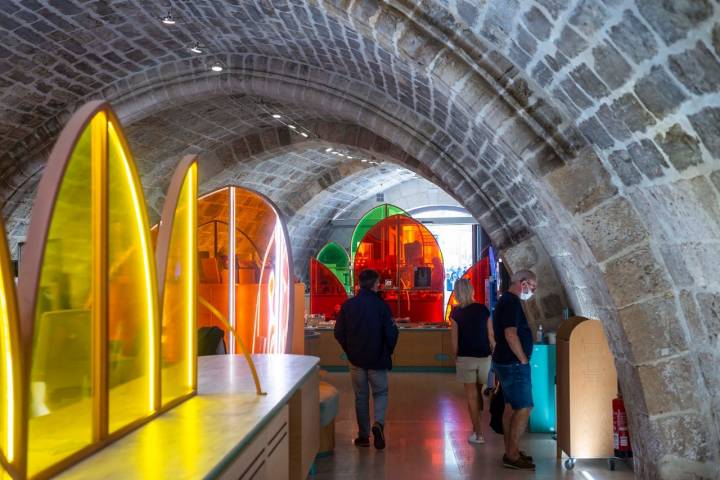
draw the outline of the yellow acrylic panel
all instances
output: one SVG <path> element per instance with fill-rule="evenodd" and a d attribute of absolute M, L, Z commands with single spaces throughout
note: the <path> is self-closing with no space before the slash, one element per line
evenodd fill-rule
<path fill-rule="evenodd" d="M 197 165 L 193 162 L 186 174 L 175 209 L 165 271 L 165 282 L 163 292 L 163 298 L 161 347 L 162 405 L 193 392 L 195 382 L 194 359 L 196 336 L 197 258 L 196 236 L 197 232 Z"/>
<path fill-rule="evenodd" d="M 14 465 L 18 456 L 18 436 L 19 420 L 18 413 L 20 388 L 20 370 L 18 336 L 18 314 L 14 281 L 10 270 L 11 266 L 4 229 L 0 218 L 0 453 L 7 464 Z M 9 478 L 4 470 L 0 478 Z"/>
<path fill-rule="evenodd" d="M 93 197 L 92 192 L 93 156 L 98 155 L 97 147 L 104 141 L 106 118 L 104 113 L 98 113 L 80 135 L 69 161 L 57 194 L 47 236 L 37 289 L 37 299 L 35 304 L 33 346 L 28 404 L 28 475 L 33 475 L 91 444 L 93 440 L 92 367 L 92 322 L 96 315 L 92 289 L 93 259 L 97 246 L 93 241 Z"/>
<path fill-rule="evenodd" d="M 115 126 L 111 121 L 108 125 L 108 255 L 107 259 L 108 271 L 108 402 L 109 434 L 153 413 L 156 407 L 156 352 L 157 304 L 155 283 L 154 260 L 151 248 L 151 240 L 140 182 L 131 158 Z"/>

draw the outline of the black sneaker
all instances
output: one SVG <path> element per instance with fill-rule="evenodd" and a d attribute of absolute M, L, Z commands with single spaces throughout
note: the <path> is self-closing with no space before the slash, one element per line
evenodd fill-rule
<path fill-rule="evenodd" d="M 519 453 L 520 457 L 523 459 L 532 463 L 533 462 L 533 458 L 531 455 L 527 455 L 524 451 L 520 450 Z"/>
<path fill-rule="evenodd" d="M 503 455 L 503 466 L 507 468 L 519 470 L 535 470 L 535 466 L 532 462 L 525 459 L 521 456 L 515 461 L 511 460 L 507 455 Z"/>
<path fill-rule="evenodd" d="M 360 447 L 369 447 L 370 443 L 369 438 L 365 437 L 359 437 L 355 439 L 354 440 L 354 445 Z"/>
<path fill-rule="evenodd" d="M 374 440 L 374 447 L 379 450 L 385 449 L 384 426 L 378 422 L 373 423 L 372 431 Z"/>

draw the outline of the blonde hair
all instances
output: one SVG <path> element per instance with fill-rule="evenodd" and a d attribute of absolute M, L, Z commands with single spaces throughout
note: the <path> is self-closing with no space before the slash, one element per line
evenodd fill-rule
<path fill-rule="evenodd" d="M 461 278 L 456 281 L 454 287 L 453 293 L 457 302 L 460 307 L 465 307 L 475 302 L 474 297 L 474 289 L 469 279 Z"/>

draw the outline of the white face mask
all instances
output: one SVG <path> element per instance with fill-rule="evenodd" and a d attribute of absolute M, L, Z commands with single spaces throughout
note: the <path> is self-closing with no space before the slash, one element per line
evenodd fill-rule
<path fill-rule="evenodd" d="M 529 289 L 526 292 L 524 288 L 523 288 L 519 297 L 522 301 L 527 301 L 531 299 L 533 297 L 534 293 Z"/>

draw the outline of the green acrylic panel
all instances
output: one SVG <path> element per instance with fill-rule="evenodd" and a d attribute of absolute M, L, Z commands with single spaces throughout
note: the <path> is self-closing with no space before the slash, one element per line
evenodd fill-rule
<path fill-rule="evenodd" d="M 351 287 L 350 261 L 346 250 L 338 244 L 334 242 L 330 242 L 323 247 L 317 255 L 317 260 L 328 268 L 337 278 L 349 294 Z"/>
<path fill-rule="evenodd" d="M 351 253 L 350 258 L 353 260 L 358 247 L 365 235 L 374 225 L 388 217 L 394 215 L 405 215 L 410 216 L 403 209 L 391 204 L 381 204 L 367 212 L 359 221 L 354 230 L 351 240 Z"/>

